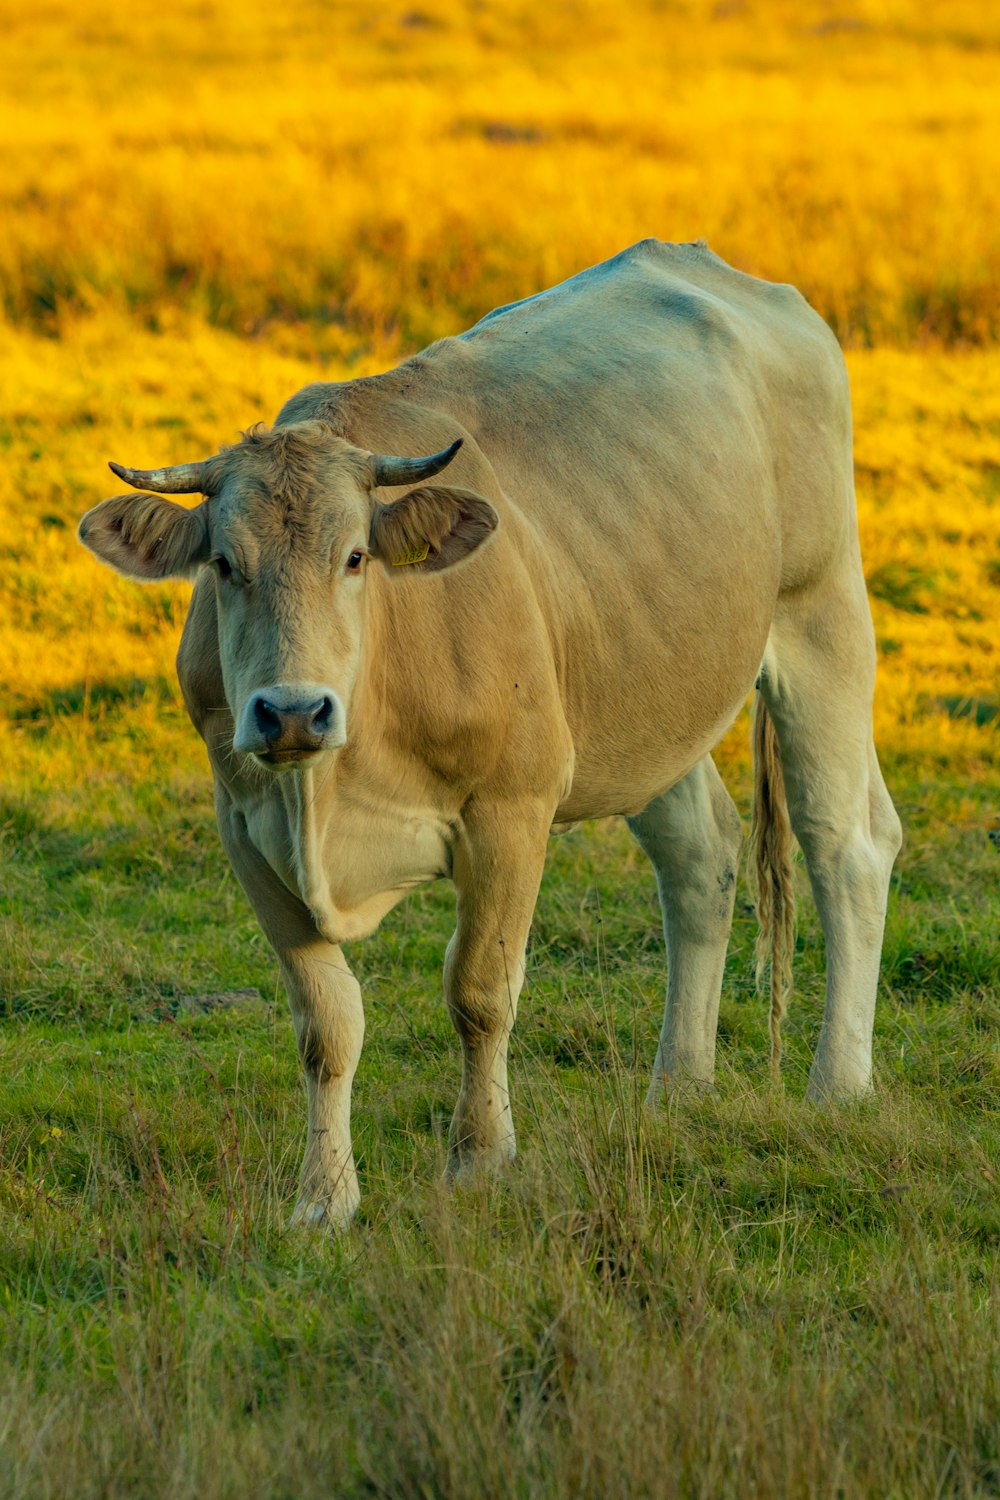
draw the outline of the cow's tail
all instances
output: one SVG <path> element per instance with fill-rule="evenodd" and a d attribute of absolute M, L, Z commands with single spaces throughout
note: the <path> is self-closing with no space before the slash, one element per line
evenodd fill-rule
<path fill-rule="evenodd" d="M 778 1078 L 782 1048 L 781 1027 L 791 986 L 792 957 L 794 942 L 794 896 L 792 878 L 792 841 L 779 748 L 774 725 L 762 696 L 758 693 L 754 709 L 753 732 L 754 787 L 750 851 L 759 926 L 756 943 L 756 975 L 758 987 L 763 990 L 765 973 L 769 970 L 770 996 L 771 1075 Z"/>

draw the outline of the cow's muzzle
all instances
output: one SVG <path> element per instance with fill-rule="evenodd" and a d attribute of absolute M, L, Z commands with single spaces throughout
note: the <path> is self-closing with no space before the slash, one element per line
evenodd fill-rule
<path fill-rule="evenodd" d="M 251 694 L 240 715 L 234 742 L 236 751 L 253 754 L 262 764 L 276 768 L 298 763 L 324 751 L 340 748 L 346 741 L 345 717 L 342 703 L 333 689 L 322 684 L 276 684 Z"/>

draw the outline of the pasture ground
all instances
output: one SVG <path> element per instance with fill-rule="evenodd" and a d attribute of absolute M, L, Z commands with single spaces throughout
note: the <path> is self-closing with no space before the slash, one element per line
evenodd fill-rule
<path fill-rule="evenodd" d="M 0 1450 L 11 1496 L 74 1495 L 788 1495 L 980 1495 L 1000 1492 L 1000 1051 L 1000 972 L 996 742 L 987 621 L 978 619 L 993 470 L 958 421 L 932 406 L 935 378 L 953 392 L 984 378 L 984 355 L 929 362 L 897 354 L 857 357 L 862 500 L 870 569 L 901 588 L 894 602 L 873 598 L 884 656 L 880 711 L 884 764 L 908 833 L 894 882 L 877 1027 L 878 1097 L 859 1109 L 819 1114 L 800 1102 L 822 1006 L 822 942 L 803 888 L 794 1000 L 786 1028 L 785 1093 L 767 1083 L 765 1006 L 751 986 L 753 915 L 741 889 L 723 996 L 718 1093 L 646 1113 L 639 1105 L 659 1021 L 663 973 L 653 876 L 622 824 L 588 827 L 552 843 L 512 1062 L 522 1155 L 506 1180 L 451 1197 L 438 1186 L 459 1065 L 437 978 L 451 922 L 451 891 L 436 887 L 413 898 L 350 955 L 365 983 L 369 1035 L 356 1090 L 356 1137 L 365 1197 L 359 1225 L 339 1244 L 284 1235 L 302 1141 L 303 1101 L 295 1048 L 273 961 L 217 845 L 203 753 L 181 710 L 168 664 L 184 591 L 143 592 L 101 577 L 88 582 L 78 639 L 68 640 L 76 559 L 67 531 L 80 501 L 46 490 L 12 524 L 35 536 L 13 587 L 32 588 L 55 653 L 64 645 L 87 670 L 60 688 L 26 662 L 5 728 L 0 1059 Z M 929 461 L 953 465 L 968 494 L 944 541 L 897 431 L 918 419 L 901 405 L 908 379 L 919 393 Z M 80 442 L 79 425 L 53 410 L 32 450 L 12 449 L 24 473 Z M 720 748 L 720 765 L 744 809 L 749 793 L 745 716 Z M 901 572 L 879 518 L 918 509 L 928 507 Z"/>
<path fill-rule="evenodd" d="M 0 446 L 6 477 L 0 539 L 0 1494 L 12 1497 L 613 1497 L 1000 1496 L 1000 848 L 998 605 L 1000 601 L 1000 430 L 997 16 L 974 0 L 860 0 L 848 12 L 818 0 L 527 7 L 514 0 L 426 0 L 418 7 L 240 3 L 88 8 L 57 0 L 36 13 L 5 5 L 0 127 L 19 146 L 0 161 Z M 438 988 L 452 895 L 443 885 L 415 896 L 349 955 L 364 984 L 369 1031 L 354 1100 L 364 1207 L 355 1229 L 337 1241 L 286 1234 L 305 1122 L 298 1063 L 274 962 L 218 848 L 203 750 L 184 718 L 171 666 L 188 594 L 179 584 L 143 590 L 100 570 L 73 541 L 76 518 L 108 490 L 104 459 L 151 465 L 203 456 L 310 380 L 369 371 L 646 233 L 709 241 L 747 270 L 800 283 L 847 344 L 855 403 L 861 536 L 880 652 L 876 737 L 907 836 L 893 883 L 876 1030 L 877 1094 L 862 1107 L 818 1113 L 801 1102 L 822 1008 L 822 942 L 804 880 L 782 1090 L 768 1083 L 766 1009 L 751 985 L 754 921 L 741 884 L 724 988 L 717 1092 L 641 1108 L 659 1020 L 664 975 L 653 876 L 620 823 L 586 827 L 552 843 L 511 1059 L 521 1156 L 506 1177 L 450 1196 L 439 1185 L 459 1058 Z M 745 715 L 719 749 L 722 774 L 745 811 L 750 789 Z"/>

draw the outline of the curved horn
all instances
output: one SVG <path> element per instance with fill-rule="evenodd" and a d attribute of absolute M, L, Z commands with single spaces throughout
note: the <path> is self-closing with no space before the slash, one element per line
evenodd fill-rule
<path fill-rule="evenodd" d="M 193 464 L 185 464 L 148 471 L 143 471 L 125 467 L 109 461 L 109 469 L 130 486 L 137 489 L 167 494 L 205 493 L 207 461 Z"/>
<path fill-rule="evenodd" d="M 372 455 L 371 463 L 376 485 L 383 487 L 413 484 L 433 477 L 450 463 L 462 445 L 463 440 L 459 437 L 446 448 L 430 456 L 418 458 Z"/>

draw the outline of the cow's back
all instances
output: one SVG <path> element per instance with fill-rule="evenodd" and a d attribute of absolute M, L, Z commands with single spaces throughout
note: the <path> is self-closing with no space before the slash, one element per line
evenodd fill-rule
<path fill-rule="evenodd" d="M 646 524 L 667 504 L 674 516 L 686 509 L 700 528 L 718 524 L 717 497 L 729 512 L 734 503 L 774 505 L 782 544 L 782 583 L 794 588 L 823 557 L 852 509 L 850 407 L 843 359 L 832 333 L 793 287 L 763 282 L 733 269 L 702 244 L 675 245 L 647 240 L 535 297 L 498 309 L 457 339 L 445 340 L 404 366 L 463 404 L 471 426 L 512 495 L 523 493 L 534 517 L 552 520 L 554 539 L 582 530 L 571 477 L 606 474 L 610 494 L 597 523 L 602 534 L 615 511 L 613 495 L 625 496 L 622 525 Z M 540 493 L 539 476 L 548 476 L 547 495 Z"/>
<path fill-rule="evenodd" d="M 795 588 L 822 560 L 852 510 L 849 395 L 842 356 L 831 332 L 794 288 L 761 281 L 731 268 L 703 244 L 667 244 L 648 239 L 544 292 L 495 310 L 462 335 L 442 340 L 383 375 L 340 385 L 313 385 L 286 405 L 279 422 L 322 413 L 340 421 L 351 439 L 375 447 L 381 419 L 391 424 L 400 402 L 415 411 L 452 416 L 475 439 L 505 493 L 558 548 L 568 539 L 585 568 L 586 532 L 621 547 L 638 527 L 659 532 L 666 521 L 672 549 L 682 546 L 685 516 L 697 533 L 731 519 L 736 503 L 753 511 L 756 535 L 780 538 L 782 585 Z"/>

